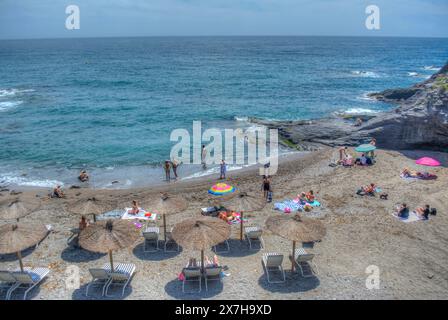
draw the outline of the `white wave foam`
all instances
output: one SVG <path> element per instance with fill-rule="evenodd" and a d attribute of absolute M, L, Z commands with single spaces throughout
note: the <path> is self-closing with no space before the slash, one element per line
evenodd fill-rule
<path fill-rule="evenodd" d="M 18 94 L 33 92 L 36 90 L 30 89 L 18 89 L 12 88 L 14 89 L 0 89 L 0 97 L 7 97 L 14 96 Z"/>
<path fill-rule="evenodd" d="M 377 73 L 372 71 L 363 71 L 355 70 L 350 72 L 352 73 L 350 74 L 361 77 L 374 78 L 378 78 L 381 76 Z"/>
<path fill-rule="evenodd" d="M 416 72 L 408 72 L 407 74 L 409 75 L 407 76 L 416 77 L 420 75 Z"/>
<path fill-rule="evenodd" d="M 19 105 L 23 103 L 23 101 L 3 101 L 5 102 L 0 102 L 0 112 L 2 111 L 6 111 Z"/>
<path fill-rule="evenodd" d="M 249 121 L 249 117 L 243 117 L 245 116 L 241 117 L 235 116 L 234 119 L 236 121 L 243 122 L 247 122 Z"/>
<path fill-rule="evenodd" d="M 430 66 L 425 66 L 424 65 L 423 70 L 430 71 L 438 71 L 442 68 L 438 67 L 432 65 Z"/>
<path fill-rule="evenodd" d="M 7 176 L 1 176 L 0 179 L 3 183 L 19 186 L 34 187 L 50 188 L 59 185 L 63 186 L 64 184 L 62 182 L 55 180 L 45 179 L 41 180 L 18 176 L 11 176 L 5 175 Z"/>
<path fill-rule="evenodd" d="M 378 113 L 379 111 L 369 109 L 365 108 L 351 108 L 343 112 L 345 114 L 369 114 Z"/>

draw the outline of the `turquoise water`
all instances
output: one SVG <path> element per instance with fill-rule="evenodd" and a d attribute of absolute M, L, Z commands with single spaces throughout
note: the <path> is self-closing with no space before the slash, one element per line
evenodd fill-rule
<path fill-rule="evenodd" d="M 448 57 L 448 39 L 308 37 L 164 37 L 158 38 L 125 38 L 0 41 L 0 182 L 29 186 L 49 186 L 56 182 L 71 183 L 73 177 L 81 167 L 96 173 L 98 187 L 112 187 L 109 182 L 118 178 L 120 187 L 140 185 L 152 180 L 162 180 L 162 174 L 158 166 L 168 155 L 173 143 L 169 141 L 170 132 L 177 128 L 191 129 L 193 120 L 201 120 L 204 126 L 223 128 L 251 125 L 245 122 L 248 116 L 272 119 L 308 119 L 331 115 L 336 112 L 374 112 L 384 110 L 391 106 L 366 99 L 366 93 L 393 87 L 404 87 L 422 81 L 445 63 Z M 184 166 L 184 176 L 193 174 L 198 168 Z"/>

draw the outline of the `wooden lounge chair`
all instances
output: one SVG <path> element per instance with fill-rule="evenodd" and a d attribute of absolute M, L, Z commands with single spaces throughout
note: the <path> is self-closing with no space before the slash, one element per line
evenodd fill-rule
<path fill-rule="evenodd" d="M 148 227 L 144 232 L 143 230 L 143 235 L 145 239 L 144 248 L 144 252 L 155 252 L 159 250 L 158 243 L 159 238 L 159 234 L 160 232 L 158 227 Z M 148 247 L 149 243 L 152 243 L 150 242 L 155 243 L 155 249 L 153 250 L 149 250 Z"/>
<path fill-rule="evenodd" d="M 166 240 L 164 244 L 164 251 L 167 252 L 174 252 L 179 251 L 180 247 L 179 246 L 174 240 L 172 236 L 172 229 L 166 233 Z M 176 250 L 167 250 L 167 248 L 169 244 L 174 244 L 176 246 Z"/>
<path fill-rule="evenodd" d="M 88 296 L 88 292 L 90 287 L 93 286 L 101 285 L 102 287 L 102 296 L 106 295 L 105 294 L 105 289 L 107 285 L 111 280 L 111 278 L 108 272 L 104 269 L 96 268 L 91 268 L 93 269 L 89 269 L 89 271 L 92 277 L 92 281 L 87 285 L 86 292 L 86 296 Z"/>
<path fill-rule="evenodd" d="M 313 254 L 307 253 L 304 248 L 297 248 L 295 251 L 294 263 L 296 267 L 297 273 L 299 269 L 301 274 L 304 277 L 312 277 L 317 275 L 318 273 L 317 266 L 314 264 L 313 259 L 315 255 Z M 309 273 L 304 273 L 304 269 L 309 269 Z M 291 255 L 290 258 L 291 260 Z"/>
<path fill-rule="evenodd" d="M 123 297 L 125 290 L 132 278 L 135 272 L 136 268 L 135 264 L 130 264 L 120 263 L 114 266 L 114 272 L 110 272 L 110 264 L 106 263 L 102 268 L 107 271 L 109 275 L 111 280 L 106 284 L 105 289 L 105 296 L 112 297 L 107 294 L 110 287 L 115 285 L 116 286 L 123 286 L 122 293 Z"/>
<path fill-rule="evenodd" d="M 6 300 L 10 299 L 9 298 L 11 289 L 17 284 L 16 278 L 14 278 L 14 277 L 10 271 L 2 271 L 4 270 L 0 271 L 0 291 L 6 290 Z"/>
<path fill-rule="evenodd" d="M 197 292 L 201 292 L 202 288 L 202 274 L 200 266 L 196 267 L 188 267 L 183 269 L 182 272 L 184 277 L 182 285 L 182 292 L 185 293 L 185 284 L 188 282 L 198 282 L 199 284 L 199 291 Z"/>
<path fill-rule="evenodd" d="M 262 257 L 262 261 L 263 267 L 266 273 L 268 283 L 281 283 L 286 281 L 285 277 L 285 273 L 282 266 L 283 259 L 283 255 L 278 253 L 265 253 Z M 275 281 L 271 281 L 270 276 L 270 272 L 272 272 L 273 271 L 280 271 L 283 280 Z"/>
<path fill-rule="evenodd" d="M 257 226 L 247 226 L 249 227 L 245 227 L 245 236 L 249 244 L 249 247 L 252 251 L 252 242 L 257 241 L 260 243 L 260 248 L 263 249 L 264 247 L 264 241 L 262 237 L 262 228 Z"/>
<path fill-rule="evenodd" d="M 222 266 L 209 266 L 211 267 L 207 267 L 204 269 L 205 287 L 207 292 L 208 290 L 208 282 L 211 281 L 219 281 L 221 284 L 222 280 L 221 275 L 222 270 Z"/>
<path fill-rule="evenodd" d="M 12 274 L 16 280 L 16 284 L 11 288 L 9 294 L 10 299 L 13 292 L 19 289 L 25 289 L 23 300 L 26 300 L 26 297 L 29 292 L 46 278 L 50 271 L 48 268 L 42 268 L 28 268 L 23 271 L 13 271 Z"/>

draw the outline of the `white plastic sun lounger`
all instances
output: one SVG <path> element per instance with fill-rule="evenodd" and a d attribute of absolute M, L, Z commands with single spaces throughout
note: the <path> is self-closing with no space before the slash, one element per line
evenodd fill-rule
<path fill-rule="evenodd" d="M 157 252 L 159 249 L 158 245 L 159 235 L 160 231 L 158 227 L 148 227 L 144 232 L 143 230 L 143 235 L 145 239 L 144 246 L 144 252 Z M 148 249 L 148 247 L 150 243 L 154 243 L 156 248 L 152 250 Z"/>
<path fill-rule="evenodd" d="M 24 295 L 23 299 L 26 300 L 26 297 L 29 292 L 46 278 L 50 271 L 48 268 L 42 268 L 28 268 L 23 271 L 15 271 L 11 272 L 12 276 L 16 279 L 16 284 L 10 289 L 9 296 L 9 300 L 13 292 L 19 289 L 25 289 Z"/>
<path fill-rule="evenodd" d="M 2 270 L 1 272 L 0 270 L 0 291 L 6 290 L 6 300 L 10 299 L 9 298 L 11 289 L 17 284 L 16 278 L 14 277 L 10 271 L 6 271 Z"/>
<path fill-rule="evenodd" d="M 262 237 L 262 228 L 257 226 L 247 226 L 249 227 L 245 227 L 245 236 L 249 244 L 249 247 L 252 251 L 252 242 L 258 241 L 260 244 L 260 248 L 263 249 L 264 247 L 264 241 Z"/>
<path fill-rule="evenodd" d="M 217 281 L 222 282 L 221 275 L 222 270 L 222 266 L 218 266 L 216 267 L 207 267 L 204 269 L 205 287 L 207 292 L 208 290 L 208 282 L 211 281 Z"/>
<path fill-rule="evenodd" d="M 111 286 L 123 286 L 122 293 L 123 297 L 125 290 L 132 278 L 135 272 L 136 268 L 135 264 L 131 264 L 121 263 L 114 265 L 114 272 L 110 272 L 110 264 L 106 263 L 102 268 L 107 271 L 111 279 L 105 286 L 105 296 L 110 297 L 107 293 Z"/>
<path fill-rule="evenodd" d="M 282 266 L 283 259 L 283 255 L 278 253 L 265 253 L 262 257 L 262 261 L 263 267 L 266 273 L 268 283 L 281 283 L 286 281 L 285 274 L 285 273 Z M 280 271 L 283 280 L 275 281 L 271 281 L 270 274 L 273 271 Z"/>
<path fill-rule="evenodd" d="M 91 268 L 93 269 L 89 269 L 89 273 L 91 274 L 92 278 L 91 282 L 87 285 L 86 290 L 86 296 L 88 296 L 88 292 L 90 287 L 93 286 L 98 286 L 98 285 L 102 286 L 102 296 L 106 295 L 105 294 L 105 291 L 106 285 L 110 282 L 111 278 L 109 274 L 106 270 L 98 268 Z"/>
<path fill-rule="evenodd" d="M 315 255 L 313 254 L 307 253 L 305 249 L 303 248 L 296 248 L 295 253 L 294 262 L 297 270 L 300 270 L 301 275 L 304 277 L 312 277 L 317 275 L 318 273 L 317 266 L 314 264 L 313 259 Z M 309 269 L 309 273 L 304 273 L 304 269 Z"/>
<path fill-rule="evenodd" d="M 201 292 L 202 288 L 202 274 L 201 267 L 199 266 L 197 267 L 188 267 L 183 269 L 182 272 L 184 276 L 184 278 L 182 284 L 182 292 L 185 293 L 185 284 L 188 282 L 198 282 L 199 284 L 199 291 L 196 292 Z"/>

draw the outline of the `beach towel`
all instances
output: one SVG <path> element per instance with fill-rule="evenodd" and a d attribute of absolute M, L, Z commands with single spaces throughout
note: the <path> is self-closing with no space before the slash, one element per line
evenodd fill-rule
<path fill-rule="evenodd" d="M 426 220 L 421 218 L 420 218 L 415 211 L 411 211 L 413 212 L 410 212 L 407 218 L 404 218 L 398 217 L 396 213 L 392 213 L 393 216 L 403 222 L 408 223 L 417 221 Z"/>
<path fill-rule="evenodd" d="M 122 216 L 121 219 L 125 219 L 132 220 L 134 219 L 143 220 L 153 221 L 156 220 L 157 216 L 157 214 L 151 213 L 149 213 L 145 210 L 141 208 L 139 208 L 139 212 L 136 214 L 132 214 L 128 213 L 133 209 L 129 208 L 125 208 L 125 211 Z"/>
<path fill-rule="evenodd" d="M 275 203 L 274 205 L 274 209 L 277 210 L 287 213 L 301 211 L 303 211 L 303 205 L 293 200 L 283 200 L 285 201 Z"/>
<path fill-rule="evenodd" d="M 315 200 L 312 202 L 307 203 L 313 207 L 319 207 L 321 205 L 320 202 L 319 202 L 316 200 Z"/>
<path fill-rule="evenodd" d="M 408 175 L 400 174 L 400 177 L 406 179 L 411 179 L 428 180 L 433 180 L 437 179 L 437 175 L 428 173 L 420 175 Z"/>

